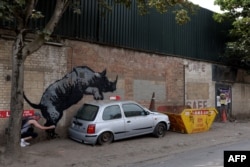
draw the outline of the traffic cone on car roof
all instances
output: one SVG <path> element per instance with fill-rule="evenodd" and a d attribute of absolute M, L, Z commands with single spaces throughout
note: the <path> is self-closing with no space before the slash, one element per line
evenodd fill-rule
<path fill-rule="evenodd" d="M 155 111 L 155 93 L 153 92 L 150 105 L 149 108 L 149 110 L 154 111 Z"/>

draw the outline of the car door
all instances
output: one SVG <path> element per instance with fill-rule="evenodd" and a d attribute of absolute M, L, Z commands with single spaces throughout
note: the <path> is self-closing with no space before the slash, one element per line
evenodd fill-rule
<path fill-rule="evenodd" d="M 147 113 L 142 107 L 136 104 L 132 103 L 125 103 L 127 104 L 123 104 L 122 107 L 125 117 L 125 121 L 126 135 L 127 137 L 134 136 L 142 134 L 151 133 L 153 130 L 153 120 L 152 116 Z"/>
<path fill-rule="evenodd" d="M 119 105 L 112 105 L 104 108 L 102 117 L 103 121 L 102 123 L 99 123 L 99 126 L 103 129 L 107 130 L 111 130 L 114 134 L 115 139 L 119 139 L 124 138 L 125 132 L 126 134 L 124 119 L 121 113 L 121 109 Z"/>

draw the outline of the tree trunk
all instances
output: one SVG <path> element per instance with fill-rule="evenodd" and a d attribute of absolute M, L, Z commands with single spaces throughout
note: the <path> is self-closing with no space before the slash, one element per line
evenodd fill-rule
<path fill-rule="evenodd" d="M 22 49 L 24 45 L 22 32 L 21 32 L 17 35 L 16 39 L 13 44 L 12 51 L 12 72 L 11 93 L 10 114 L 8 127 L 6 130 L 7 139 L 6 148 L 6 154 L 7 158 L 14 160 L 20 156 L 21 155 L 20 138 L 20 132 L 22 119 L 23 109 L 23 94 L 24 72 L 24 62 L 22 53 Z"/>
<path fill-rule="evenodd" d="M 27 10 L 25 19 L 21 17 L 18 17 L 17 35 L 15 40 L 13 44 L 12 53 L 12 72 L 11 93 L 11 97 L 10 108 L 11 114 L 9 120 L 8 128 L 6 130 L 6 145 L 5 158 L 7 159 L 14 160 L 20 156 L 21 156 L 21 148 L 19 144 L 20 142 L 20 132 L 22 119 L 23 109 L 23 97 L 24 75 L 24 64 L 26 57 L 30 55 L 40 48 L 43 44 L 45 40 L 45 36 L 48 36 L 48 34 L 43 34 L 39 35 L 31 42 L 26 45 L 24 43 L 24 39 L 25 25 L 27 25 L 27 18 L 29 18 L 31 13 L 29 12 L 32 10 Z M 45 27 L 44 32 L 49 32 L 49 35 L 52 34 L 62 15 L 67 8 L 71 0 L 57 0 L 54 12 L 52 16 L 49 21 Z M 31 3 L 33 4 L 28 4 L 29 8 L 35 4 Z"/>

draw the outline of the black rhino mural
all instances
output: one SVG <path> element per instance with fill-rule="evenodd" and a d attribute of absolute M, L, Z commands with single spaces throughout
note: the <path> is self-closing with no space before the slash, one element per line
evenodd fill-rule
<path fill-rule="evenodd" d="M 28 104 L 32 107 L 36 109 L 40 109 L 43 116 L 46 120 L 45 126 L 56 125 L 63 115 L 63 111 L 73 105 L 80 101 L 84 95 L 93 95 L 95 100 L 103 100 L 103 92 L 112 92 L 116 90 L 116 86 L 118 75 L 113 83 L 107 79 L 106 74 L 106 69 L 102 72 L 95 72 L 87 66 L 80 66 L 74 68 L 71 72 L 65 75 L 62 79 L 58 80 L 49 86 L 44 92 L 42 96 L 39 104 L 35 104 L 30 101 L 24 94 L 24 98 Z M 54 130 L 48 130 L 49 137 L 55 137 L 56 134 Z"/>

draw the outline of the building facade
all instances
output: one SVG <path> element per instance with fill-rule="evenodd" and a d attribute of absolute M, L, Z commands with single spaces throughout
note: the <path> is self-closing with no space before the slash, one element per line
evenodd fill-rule
<path fill-rule="evenodd" d="M 171 56 L 163 56 L 159 54 L 155 54 L 114 47 L 79 41 L 71 40 L 65 40 L 60 45 L 46 44 L 36 52 L 27 58 L 25 62 L 25 69 L 24 92 L 31 101 L 35 103 L 39 103 L 41 96 L 48 86 L 61 78 L 72 70 L 75 66 L 87 66 L 97 72 L 101 72 L 106 68 L 108 78 L 115 80 L 116 75 L 118 75 L 117 90 L 112 93 L 104 93 L 105 99 L 109 99 L 110 96 L 118 95 L 123 100 L 134 100 L 148 108 L 150 105 L 152 94 L 155 93 L 155 101 L 156 107 L 162 105 L 188 105 L 194 108 L 218 107 L 217 101 L 218 91 L 227 91 L 229 100 L 228 102 L 233 116 L 237 118 L 249 118 L 250 114 L 250 91 L 249 76 L 243 71 L 238 69 L 232 77 L 225 77 L 228 71 L 231 76 L 230 68 L 210 63 Z M 0 39 L 0 108 L 1 114 L 9 110 L 10 106 L 11 71 L 12 67 L 11 62 L 11 50 L 13 39 L 8 36 L 2 35 Z M 81 104 L 87 101 L 93 100 L 93 96 L 88 95 L 83 97 L 81 101 L 67 109 L 64 114 L 58 125 L 59 135 L 66 135 L 69 124 L 72 117 Z M 7 125 L 8 117 L 0 116 L 0 134 L 4 136 L 4 131 Z M 34 110 L 25 102 L 24 110 Z"/>

